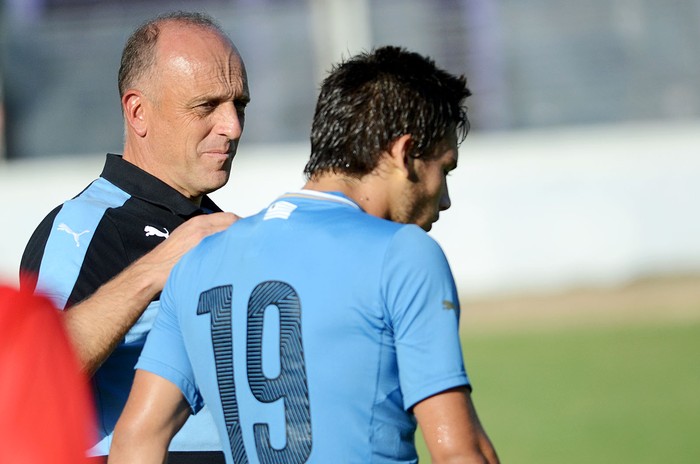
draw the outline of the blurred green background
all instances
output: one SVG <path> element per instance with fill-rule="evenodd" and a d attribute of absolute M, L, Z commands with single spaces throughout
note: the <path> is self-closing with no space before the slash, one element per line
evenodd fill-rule
<path fill-rule="evenodd" d="M 474 304 L 474 326 L 469 326 L 470 315 L 468 305 L 464 310 L 463 348 L 468 370 L 474 384 L 473 397 L 481 418 L 504 463 L 533 464 L 576 463 L 700 463 L 700 394 L 700 298 L 697 290 L 700 280 L 688 279 L 645 282 L 623 290 L 582 292 L 554 297 L 534 298 L 525 303 L 533 306 L 529 314 L 517 314 L 515 308 L 485 317 L 483 311 L 498 312 L 499 302 L 491 301 L 486 304 Z M 420 462 L 430 462 L 429 455 L 419 437 Z M 507 307 L 513 302 L 504 300 L 499 305 Z"/>

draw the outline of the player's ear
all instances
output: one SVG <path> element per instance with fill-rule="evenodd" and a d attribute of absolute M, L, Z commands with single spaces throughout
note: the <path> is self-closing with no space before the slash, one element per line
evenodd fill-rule
<path fill-rule="evenodd" d="M 128 89 L 122 97 L 122 107 L 126 123 L 138 136 L 143 137 L 145 136 L 147 131 L 146 118 L 145 103 L 143 94 L 139 91 L 135 89 Z"/>
<path fill-rule="evenodd" d="M 410 134 L 404 134 L 393 141 L 389 153 L 393 166 L 401 172 L 408 178 L 414 178 L 414 159 L 411 155 L 414 148 L 414 142 Z"/>

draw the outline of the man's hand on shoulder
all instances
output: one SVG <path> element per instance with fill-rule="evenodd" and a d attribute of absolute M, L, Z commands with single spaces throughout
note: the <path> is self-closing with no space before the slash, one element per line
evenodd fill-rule
<path fill-rule="evenodd" d="M 162 289 L 172 268 L 184 254 L 201 242 L 203 238 L 226 229 L 240 218 L 235 213 L 221 212 L 197 216 L 187 221 L 173 231 L 169 238 L 138 260 L 135 264 L 146 267 L 154 280 L 154 284 L 158 292 Z"/>
<path fill-rule="evenodd" d="M 88 375 L 92 375 L 112 352 L 128 331 L 136 322 L 150 302 L 163 288 L 171 269 L 184 254 L 199 243 L 204 237 L 223 230 L 239 219 L 237 215 L 230 213 L 213 213 L 192 218 L 176 229 L 166 240 L 151 251 L 137 260 L 108 282 L 103 285 L 90 297 L 65 312 L 66 327 L 71 337 L 84 370 Z"/>

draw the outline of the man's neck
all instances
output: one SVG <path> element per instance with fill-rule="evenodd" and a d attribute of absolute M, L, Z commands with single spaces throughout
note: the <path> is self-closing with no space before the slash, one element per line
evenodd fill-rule
<path fill-rule="evenodd" d="M 315 177 L 307 182 L 303 188 L 310 190 L 314 190 L 324 192 L 340 192 L 358 204 L 366 213 L 379 217 L 386 218 L 388 214 L 387 194 L 386 189 L 376 188 L 377 183 L 376 174 L 371 174 L 358 178 L 335 174 L 325 174 Z"/>
<path fill-rule="evenodd" d="M 177 191 L 198 207 L 201 206 L 203 195 L 192 197 L 186 194 L 184 190 L 175 185 L 171 179 L 166 176 L 162 170 L 158 169 L 159 165 L 148 162 L 149 157 L 140 151 L 130 148 L 129 144 L 125 144 L 124 150 L 122 158 L 126 161 L 134 165 L 165 183 Z"/>

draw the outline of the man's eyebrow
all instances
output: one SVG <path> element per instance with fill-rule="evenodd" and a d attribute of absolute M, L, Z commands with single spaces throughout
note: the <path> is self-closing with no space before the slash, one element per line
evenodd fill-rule
<path fill-rule="evenodd" d="M 191 104 L 194 106 L 204 103 L 211 102 L 219 102 L 232 101 L 237 103 L 241 103 L 246 105 L 251 101 L 250 97 L 247 93 L 234 96 L 223 94 L 219 94 L 213 93 L 211 94 L 207 94 L 199 95 L 191 99 Z"/>
<path fill-rule="evenodd" d="M 246 104 L 250 103 L 251 99 L 249 95 L 250 94 L 244 93 L 246 94 L 239 95 L 233 100 L 241 103 Z"/>

